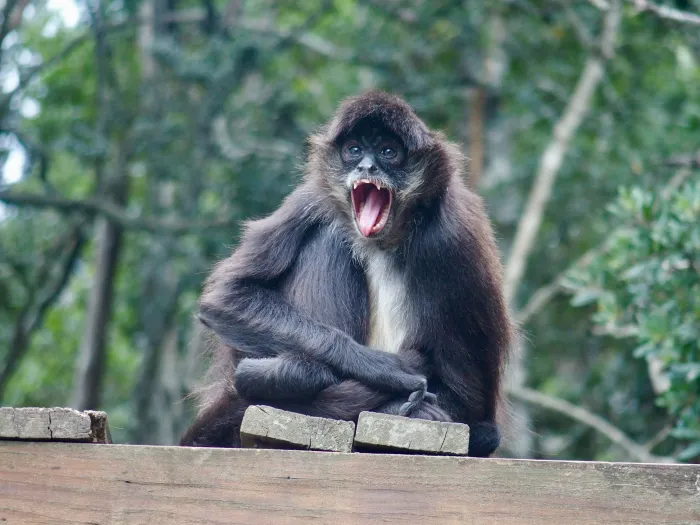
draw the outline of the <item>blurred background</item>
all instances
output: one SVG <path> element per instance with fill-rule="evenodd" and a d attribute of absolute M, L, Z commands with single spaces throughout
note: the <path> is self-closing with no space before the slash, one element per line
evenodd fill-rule
<path fill-rule="evenodd" d="M 0 404 L 7 406 L 65 406 L 106 409 L 116 443 L 174 444 L 194 413 L 186 396 L 202 377 L 206 340 L 193 316 L 202 282 L 214 261 L 227 255 L 236 242 L 241 220 L 271 212 L 299 179 L 305 136 L 327 119 L 342 98 L 376 86 L 404 96 L 427 122 L 461 144 L 469 158 L 465 178 L 487 201 L 506 265 L 506 293 L 525 336 L 509 368 L 510 425 L 503 455 L 536 458 L 700 462 L 700 0 L 541 0 L 494 0 L 487 2 L 408 0 L 104 0 L 0 0 Z"/>

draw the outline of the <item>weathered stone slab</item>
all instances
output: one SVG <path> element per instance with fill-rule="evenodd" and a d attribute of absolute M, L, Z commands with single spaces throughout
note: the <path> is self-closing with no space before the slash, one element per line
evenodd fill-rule
<path fill-rule="evenodd" d="M 25 439 L 51 439 L 51 432 L 49 428 L 50 422 L 48 409 L 24 409 L 0 408 L 0 437 L 6 438 Z"/>
<path fill-rule="evenodd" d="M 362 412 L 359 417 L 354 442 L 354 448 L 358 450 L 379 451 L 388 451 L 412 453 L 450 455 L 467 455 L 469 443 L 469 428 L 467 424 L 438 422 L 370 412 Z"/>
<path fill-rule="evenodd" d="M 16 408 L 2 407 L 0 411 L 0 439 L 67 441 L 111 443 L 105 412 L 92 412 L 94 418 L 89 414 L 66 408 Z"/>
<path fill-rule="evenodd" d="M 346 452 L 351 452 L 355 426 L 353 422 L 335 420 L 309 416 L 282 410 L 267 406 L 255 405 L 248 408 L 245 412 L 240 431 L 242 448 L 272 448 Z"/>

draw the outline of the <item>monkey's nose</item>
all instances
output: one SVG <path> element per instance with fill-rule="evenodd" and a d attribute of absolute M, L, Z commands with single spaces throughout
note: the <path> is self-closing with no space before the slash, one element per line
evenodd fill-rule
<path fill-rule="evenodd" d="M 372 160 L 366 157 L 358 164 L 357 168 L 360 172 L 375 173 L 378 169 Z"/>

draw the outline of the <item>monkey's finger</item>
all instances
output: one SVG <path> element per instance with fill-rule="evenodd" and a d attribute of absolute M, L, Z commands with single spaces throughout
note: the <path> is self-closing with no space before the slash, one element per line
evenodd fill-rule
<path fill-rule="evenodd" d="M 408 402 L 404 403 L 399 410 L 399 414 L 406 417 L 410 416 L 421 403 L 424 399 L 427 392 L 426 388 L 422 388 L 413 392 L 409 395 Z M 427 386 L 427 384 L 423 386 Z"/>
<path fill-rule="evenodd" d="M 404 403 L 400 408 L 398 414 L 399 416 L 408 417 L 412 414 L 411 413 L 416 409 L 417 403 L 414 403 L 409 401 L 409 402 Z"/>
<path fill-rule="evenodd" d="M 437 395 L 433 393 L 429 392 L 426 391 L 424 395 L 424 400 L 426 401 L 435 402 L 436 404 L 437 400 Z"/>
<path fill-rule="evenodd" d="M 426 393 L 421 390 L 417 390 L 419 391 L 412 392 L 409 396 L 408 401 L 415 404 L 416 403 L 420 402 L 423 398 L 425 394 Z"/>

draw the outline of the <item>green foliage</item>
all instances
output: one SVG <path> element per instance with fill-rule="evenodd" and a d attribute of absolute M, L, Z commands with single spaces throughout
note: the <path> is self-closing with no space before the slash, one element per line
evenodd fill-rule
<path fill-rule="evenodd" d="M 0 111 L 0 161 L 20 145 L 27 156 L 24 176 L 10 190 L 75 199 L 113 197 L 107 180 L 122 179 L 127 189 L 121 209 L 127 216 L 156 221 L 232 221 L 232 227 L 175 236 L 132 227 L 122 234 L 109 326 L 102 409 L 108 410 L 116 441 L 172 443 L 190 416 L 184 400 L 202 374 L 193 313 L 203 280 L 214 261 L 227 254 L 236 241 L 240 221 L 272 211 L 299 178 L 305 136 L 325 120 L 343 97 L 373 86 L 403 94 L 425 120 L 468 148 L 474 143 L 470 128 L 475 88 L 482 87 L 495 42 L 503 56 L 504 75 L 500 85 L 490 86 L 483 112 L 485 167 L 481 188 L 506 255 L 542 152 L 572 92 L 600 26 L 601 12 L 587 2 L 487 2 L 470 4 L 449 0 L 431 2 L 346 0 L 286 2 L 213 0 L 217 15 L 215 28 L 191 19 L 206 3 L 193 0 L 174 2 L 176 22 L 147 26 L 142 9 L 146 1 L 99 1 L 106 26 L 105 57 L 99 64 L 94 27 L 83 2 L 81 23 L 70 28 L 42 1 L 31 1 L 20 26 L 3 41 L 0 69 L 3 79 L 25 78 L 37 64 L 49 64 L 3 101 Z M 698 455 L 697 182 L 664 198 L 660 190 L 672 175 L 663 162 L 670 156 L 695 152 L 700 131 L 700 62 L 697 32 L 627 9 L 615 53 L 586 119 L 572 140 L 545 215 L 514 309 L 584 254 L 602 243 L 608 248 L 577 279 L 574 307 L 561 295 L 531 318 L 524 328 L 531 348 L 527 362 L 530 386 L 591 409 L 643 444 L 670 423 L 676 428 L 658 452 L 692 460 Z M 94 216 L 0 205 L 0 363 L 5 364 L 28 311 L 31 315 L 56 280 L 67 233 L 78 224 L 86 240 L 67 283 L 31 336 L 15 373 L 0 395 L 1 402 L 16 405 L 70 404 L 77 352 L 85 329 L 88 297 L 96 276 Z M 583 459 L 620 459 L 620 452 L 604 438 L 562 414 L 534 409 L 535 456 Z M 671 386 L 657 396 L 649 380 L 646 358 L 660 361 Z M 634 338 L 600 337 L 592 331 L 632 330 Z M 609 216 L 602 213 L 621 185 L 626 187 Z M 37 115 L 23 110 L 27 102 L 39 106 Z M 495 18 L 503 24 L 502 40 L 494 31 Z M 0 176 L 0 191 L 10 187 Z"/>
<path fill-rule="evenodd" d="M 692 181 L 673 191 L 653 191 L 634 187 L 622 190 L 616 202 L 610 206 L 610 227 L 613 231 L 606 242 L 606 249 L 593 263 L 571 275 L 571 284 L 578 288 L 571 303 L 577 306 L 595 303 L 594 322 L 612 335 L 628 335 L 637 341 L 632 356 L 661 364 L 659 373 L 664 384 L 657 401 L 675 418 L 674 436 L 689 445 L 677 454 L 680 460 L 690 460 L 700 455 L 700 182 Z"/>

